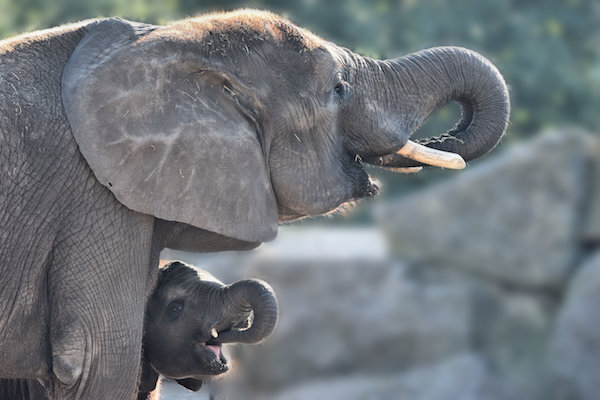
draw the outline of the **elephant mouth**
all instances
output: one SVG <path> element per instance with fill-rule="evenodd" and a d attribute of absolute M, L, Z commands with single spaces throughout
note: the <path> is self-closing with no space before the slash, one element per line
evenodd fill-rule
<path fill-rule="evenodd" d="M 202 346 L 201 354 L 199 354 L 202 364 L 206 367 L 204 372 L 208 375 L 217 375 L 225 373 L 229 370 L 229 363 L 222 350 L 221 345 L 210 344 L 206 344 Z"/>

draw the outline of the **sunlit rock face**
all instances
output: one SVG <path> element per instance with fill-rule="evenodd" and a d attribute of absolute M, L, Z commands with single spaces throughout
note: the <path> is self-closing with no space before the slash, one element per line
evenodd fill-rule
<path fill-rule="evenodd" d="M 593 140 L 590 136 L 569 130 L 544 134 L 524 145 L 512 148 L 494 158 L 481 163 L 457 178 L 383 206 L 378 213 L 381 222 L 391 239 L 396 254 L 402 258 L 444 267 L 462 269 L 513 286 L 543 289 L 558 289 L 564 287 L 578 252 L 579 238 L 582 232 L 582 212 L 587 206 L 591 174 L 590 163 Z"/>

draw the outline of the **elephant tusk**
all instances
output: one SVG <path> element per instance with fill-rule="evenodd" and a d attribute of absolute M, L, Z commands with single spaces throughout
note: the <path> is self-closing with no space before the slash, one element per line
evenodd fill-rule
<path fill-rule="evenodd" d="M 212 337 L 216 339 L 218 337 L 218 333 L 214 327 L 210 330 L 212 331 L 210 332 Z"/>
<path fill-rule="evenodd" d="M 461 169 L 465 168 L 466 164 L 463 158 L 457 154 L 434 149 L 424 146 L 412 141 L 408 141 L 401 149 L 395 153 L 409 159 L 420 162 L 424 164 L 452 169 Z"/>
<path fill-rule="evenodd" d="M 389 170 L 396 173 L 411 174 L 420 172 L 423 168 L 424 167 L 400 167 L 396 168 L 386 168 Z"/>

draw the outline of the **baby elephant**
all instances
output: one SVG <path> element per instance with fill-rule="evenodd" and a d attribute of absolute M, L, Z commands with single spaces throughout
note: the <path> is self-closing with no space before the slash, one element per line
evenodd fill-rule
<path fill-rule="evenodd" d="M 147 399 L 156 386 L 159 374 L 172 379 L 190 390 L 200 390 L 203 380 L 225 373 L 230 367 L 221 347 L 225 343 L 257 343 L 267 338 L 274 331 L 278 317 L 278 306 L 274 292 L 266 282 L 250 279 L 238 281 L 230 285 L 225 285 L 209 273 L 181 262 L 172 262 L 160 268 L 156 287 L 147 304 L 143 353 L 142 375 L 138 399 Z"/>

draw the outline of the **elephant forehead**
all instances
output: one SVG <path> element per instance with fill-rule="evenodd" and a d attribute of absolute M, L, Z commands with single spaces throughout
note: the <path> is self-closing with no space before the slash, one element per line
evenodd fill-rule
<path fill-rule="evenodd" d="M 160 294 L 163 293 L 173 297 L 188 294 L 191 292 L 211 292 L 224 286 L 222 282 L 217 279 L 211 274 L 204 270 L 181 262 L 174 262 L 161 269 L 157 286 L 156 292 Z"/>
<path fill-rule="evenodd" d="M 257 42 L 268 40 L 280 43 L 286 43 L 299 50 L 311 50 L 319 46 L 322 41 L 319 37 L 311 32 L 296 26 L 286 19 L 270 12 L 246 9 L 227 13 L 210 13 L 176 22 L 154 32 L 143 40 L 174 38 L 185 40 L 202 45 L 210 43 L 212 50 L 221 46 L 230 49 L 241 48 L 248 50 L 244 46 Z"/>

